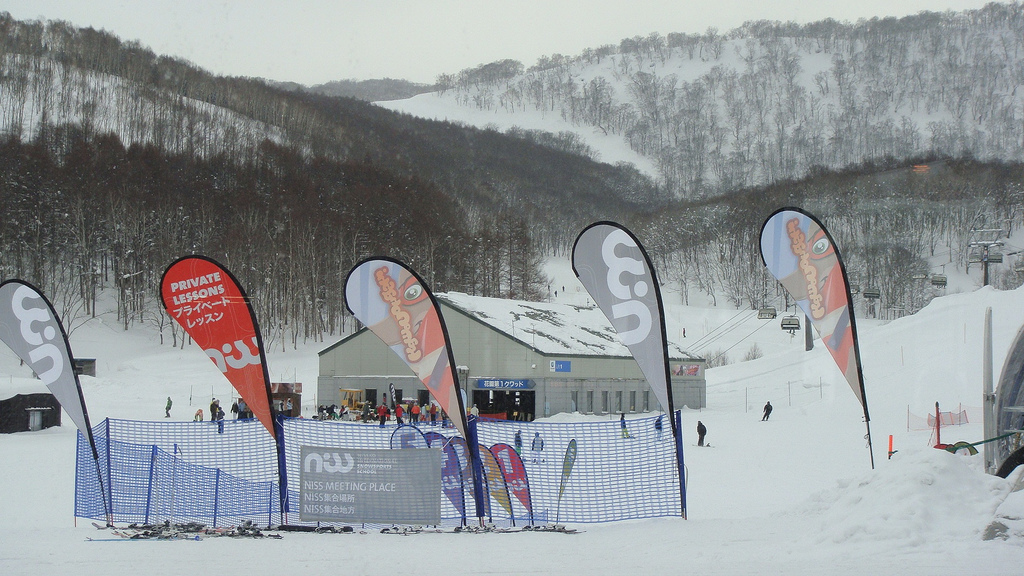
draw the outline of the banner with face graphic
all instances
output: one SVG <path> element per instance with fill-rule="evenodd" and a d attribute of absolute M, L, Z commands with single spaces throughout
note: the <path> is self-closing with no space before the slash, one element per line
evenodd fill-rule
<path fill-rule="evenodd" d="M 33 286 L 20 280 L 9 280 L 0 285 L 0 339 L 26 363 L 51 392 L 74 423 L 90 442 L 95 454 L 95 448 L 79 380 L 73 368 L 71 351 L 65 331 L 49 301 Z"/>
<path fill-rule="evenodd" d="M 766 267 L 789 292 L 819 334 L 868 416 L 856 340 L 855 326 L 845 269 L 834 241 L 822 224 L 811 215 L 796 208 L 784 208 L 773 213 L 763 225 L 761 235 L 761 253 Z"/>
<path fill-rule="evenodd" d="M 798 208 L 782 208 L 774 212 L 763 224 L 760 239 L 762 258 L 767 269 L 789 292 L 816 330 L 840 369 L 862 407 L 867 430 L 867 439 L 872 468 L 874 463 L 868 412 L 854 315 L 845 267 L 838 249 L 833 239 L 820 221 L 810 214 Z"/>
<path fill-rule="evenodd" d="M 406 363 L 423 383 L 440 406 L 450 417 L 463 438 L 467 438 L 465 410 L 459 392 L 446 328 L 435 299 L 423 281 L 413 272 L 397 261 L 380 258 L 366 260 L 354 266 L 347 279 L 345 289 L 346 305 L 355 317 L 374 333 Z"/>
<path fill-rule="evenodd" d="M 635 237 L 621 225 L 610 222 L 597 222 L 583 230 L 573 244 L 572 263 L 575 274 L 609 320 L 635 359 L 665 412 L 673 411 L 661 295 L 658 283 L 646 252 Z"/>
<path fill-rule="evenodd" d="M 262 339 L 255 316 L 247 296 L 235 278 L 223 267 L 211 259 L 201 256 L 189 256 L 177 260 L 165 270 L 161 283 L 161 295 L 167 313 L 181 325 L 231 383 L 253 414 L 276 439 L 270 401 L 270 385 Z"/>

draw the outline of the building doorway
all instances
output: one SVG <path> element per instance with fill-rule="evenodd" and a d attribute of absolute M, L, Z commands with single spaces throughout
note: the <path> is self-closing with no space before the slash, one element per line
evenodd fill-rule
<path fill-rule="evenodd" d="M 535 406 L 535 392 L 531 390 L 502 390 L 473 390 L 471 408 L 474 403 L 478 408 L 481 416 L 486 417 L 511 420 L 532 421 L 536 413 Z"/>

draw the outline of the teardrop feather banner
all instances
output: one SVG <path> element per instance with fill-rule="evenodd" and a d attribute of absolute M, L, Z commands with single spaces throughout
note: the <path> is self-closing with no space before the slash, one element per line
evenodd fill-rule
<path fill-rule="evenodd" d="M 797 208 L 788 207 L 777 210 L 763 224 L 760 237 L 761 255 L 766 268 L 788 291 L 819 334 L 861 405 L 867 427 L 867 438 L 872 469 L 874 464 L 869 420 L 854 312 L 845 267 L 836 243 L 820 221 L 809 213 Z"/>

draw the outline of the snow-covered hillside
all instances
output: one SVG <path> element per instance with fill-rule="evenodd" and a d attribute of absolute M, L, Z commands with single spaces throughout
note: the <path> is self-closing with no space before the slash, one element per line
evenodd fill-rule
<path fill-rule="evenodd" d="M 938 400 L 944 409 L 981 405 L 981 333 L 985 308 L 993 308 L 995 363 L 998 371 L 1013 336 L 1024 321 L 1024 289 L 1002 292 L 989 288 L 937 299 L 917 314 L 888 323 L 862 322 L 861 341 L 876 465 L 871 471 L 859 405 L 820 342 L 809 353 L 777 325 L 722 309 L 670 306 L 669 314 L 688 330 L 683 344 L 720 332 L 717 347 L 744 350 L 755 341 L 765 353 L 762 358 L 708 370 L 708 408 L 683 411 L 690 518 L 579 526 L 583 534 L 424 535 L 399 538 L 380 534 L 285 534 L 283 540 L 208 538 L 201 541 L 86 541 L 106 534 L 73 517 L 75 431 L 70 422 L 58 428 L 0 436 L 0 569 L 6 575 L 74 572 L 78 574 L 217 572 L 229 574 L 339 570 L 360 574 L 408 572 L 435 576 L 462 569 L 499 574 L 541 573 L 613 575 L 636 572 L 723 574 L 933 574 L 937 571 L 970 574 L 1017 574 L 1024 545 L 1024 492 L 1011 492 L 1014 482 L 983 474 L 981 457 L 958 456 L 930 448 L 930 430 L 908 429 L 907 414 L 927 414 Z M 158 336 L 144 327 L 125 332 L 107 317 L 76 329 L 69 339 L 77 356 L 97 358 L 97 377 L 82 377 L 82 388 L 94 423 L 108 417 L 162 421 L 165 397 L 173 397 L 172 419 L 187 420 L 212 397 L 230 398 L 231 388 L 200 350 L 160 345 Z M 332 341 L 268 355 L 273 378 L 315 383 L 318 351 Z M 6 349 L 0 350 L 0 394 L 33 386 L 26 369 Z M 943 430 L 943 441 L 983 439 L 980 421 Z M 578 298 L 569 278 L 558 275 L 559 301 L 570 303 Z M 692 432 L 698 419 L 706 425 L 711 448 L 696 448 Z M 985 540 L 986 530 L 998 517 L 1007 539 Z M 761 422 L 761 406 L 768 400 L 776 407 L 769 421 Z M 886 458 L 886 438 L 892 434 L 898 453 Z M 609 417 L 562 414 L 552 421 Z M 303 409 L 310 416 L 314 399 L 306 393 Z"/>
<path fill-rule="evenodd" d="M 441 78 L 441 91 L 379 105 L 418 116 L 505 130 L 514 126 L 525 129 L 575 133 L 597 151 L 601 162 L 631 162 L 679 196 L 693 197 L 804 177 L 812 167 L 843 168 L 869 160 L 912 158 L 932 154 L 1018 161 L 1024 158 L 1024 145 L 1018 128 L 1024 93 L 1018 89 L 1024 79 L 1019 73 L 1024 39 L 1020 6 L 992 4 L 981 10 L 842 24 L 830 21 L 801 26 L 775 22 L 755 22 L 725 33 L 636 37 L 569 57 L 556 55 L 528 68 L 514 61 L 497 61 Z"/>

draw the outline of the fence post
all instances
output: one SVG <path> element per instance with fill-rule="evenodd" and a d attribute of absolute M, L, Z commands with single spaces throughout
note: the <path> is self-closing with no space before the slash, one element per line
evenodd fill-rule
<path fill-rule="evenodd" d="M 149 524 L 153 487 L 153 481 L 155 464 L 157 457 L 157 446 L 153 444 L 151 452 L 151 459 L 149 471 L 149 475 L 147 493 L 147 497 L 145 511 L 145 519 L 144 524 Z"/>
<path fill-rule="evenodd" d="M 216 528 L 217 526 L 218 506 L 219 502 L 219 481 L 221 473 L 221 469 L 217 467 L 215 478 L 214 506 L 213 519 L 213 527 Z"/>
<path fill-rule="evenodd" d="M 111 465 L 111 456 L 110 454 L 112 441 L 110 433 L 110 418 L 108 417 L 104 419 L 106 442 L 106 464 L 108 480 L 106 486 L 109 493 L 105 496 L 101 495 L 101 497 L 105 497 L 108 499 L 111 518 L 112 520 L 114 516 L 113 503 L 113 487 L 112 479 L 113 477 Z M 97 472 L 102 475 L 101 471 Z"/>
<path fill-rule="evenodd" d="M 274 484 L 272 481 L 268 483 L 269 490 L 268 501 L 268 506 L 267 510 L 268 514 L 268 520 L 267 525 L 268 529 L 272 526 L 272 522 L 274 490 Z"/>

